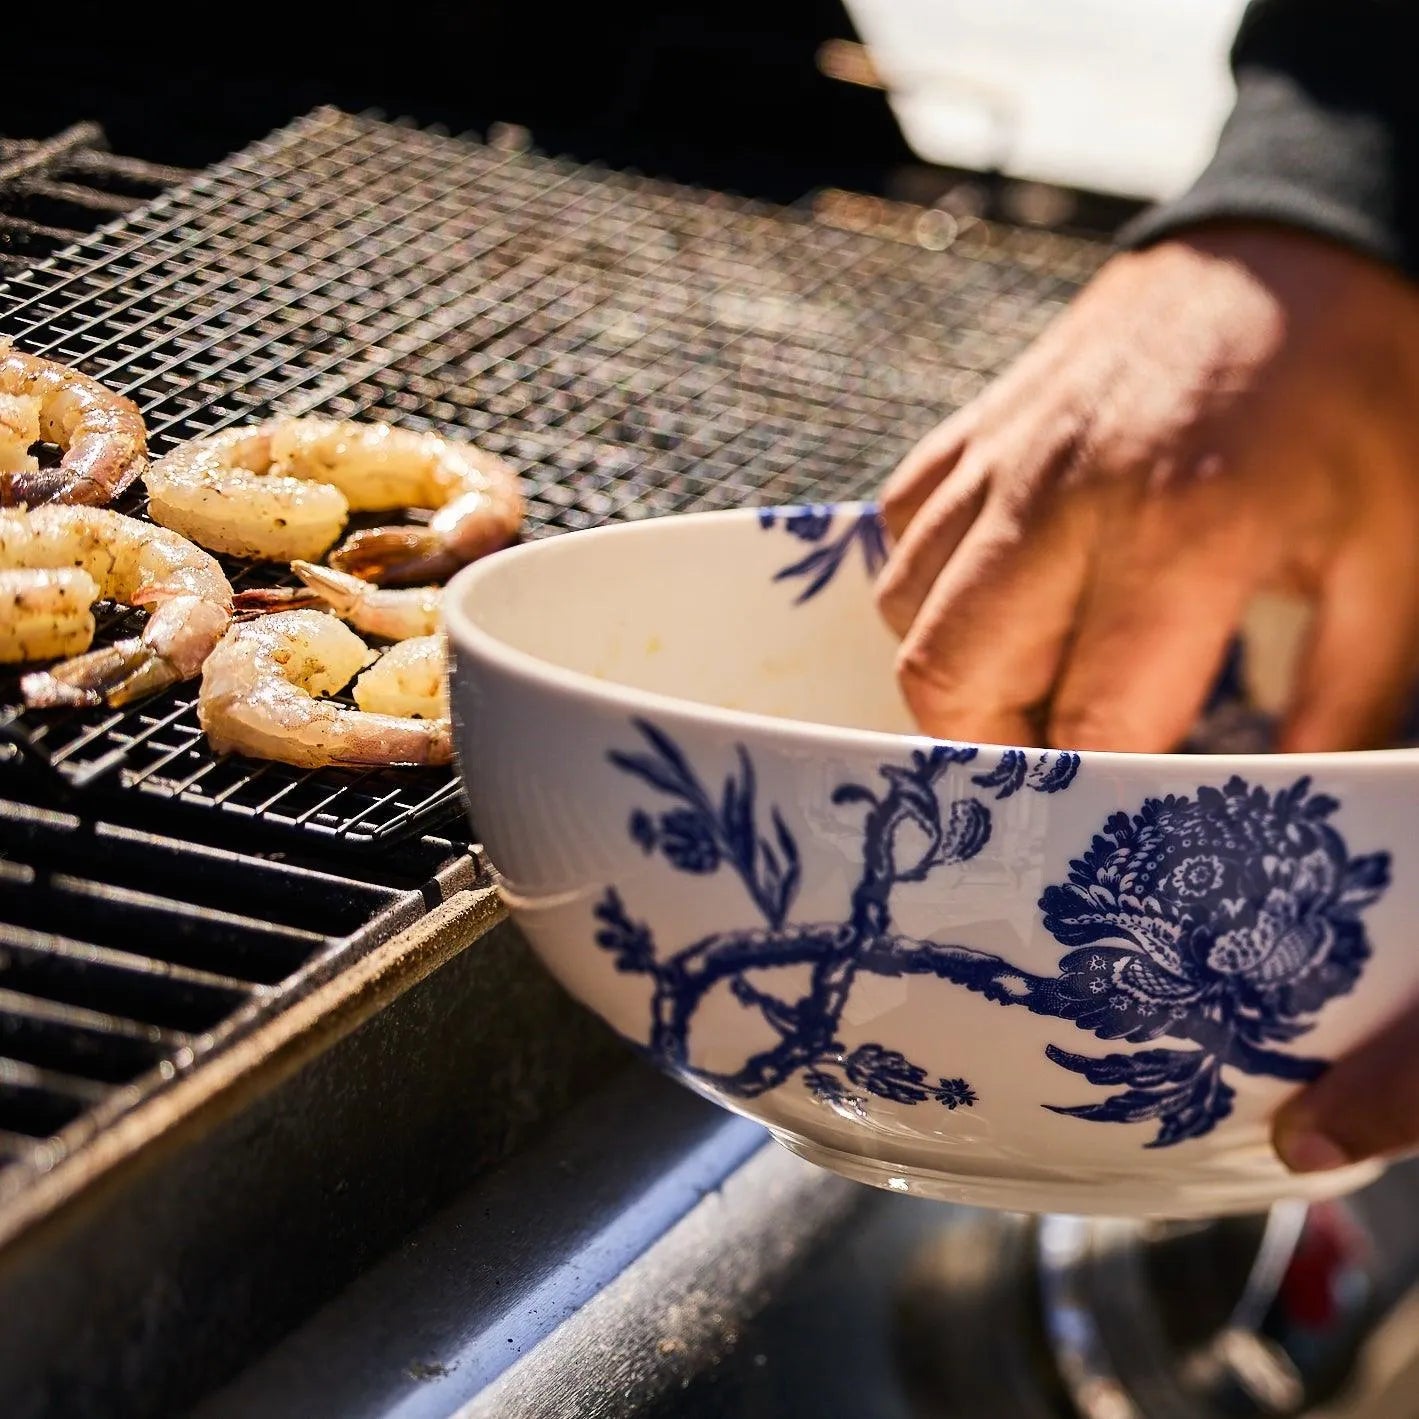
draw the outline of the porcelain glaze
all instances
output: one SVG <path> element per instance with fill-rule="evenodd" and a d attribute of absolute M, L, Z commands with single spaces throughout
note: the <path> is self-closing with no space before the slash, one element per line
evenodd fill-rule
<path fill-rule="evenodd" d="M 935 742 L 914 734 L 892 678 L 893 642 L 873 610 L 869 588 L 885 546 L 872 510 L 848 506 L 697 515 L 574 534 L 504 552 L 459 574 L 447 593 L 455 731 L 472 814 L 521 928 L 561 983 L 664 1069 L 718 1102 L 762 1121 L 794 1151 L 852 1177 L 907 1192 L 1014 1209 L 1182 1216 L 1255 1209 L 1283 1196 L 1324 1196 L 1362 1183 L 1374 1169 L 1294 1180 L 1270 1154 L 1266 1122 L 1279 1101 L 1391 1015 L 1419 984 L 1404 926 L 1419 752 L 1283 757 L 1262 752 L 1116 755 Z M 1246 657 L 1229 662 L 1194 741 L 1262 746 L 1269 724 L 1248 702 Z"/>

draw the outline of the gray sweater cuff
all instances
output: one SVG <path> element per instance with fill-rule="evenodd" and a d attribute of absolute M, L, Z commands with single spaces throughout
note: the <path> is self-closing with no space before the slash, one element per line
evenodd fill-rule
<path fill-rule="evenodd" d="M 1221 219 L 1246 219 L 1279 223 L 1339 242 L 1419 277 L 1419 105 L 1414 96 L 1419 84 L 1405 72 L 1406 32 L 1399 27 L 1400 6 L 1361 0 L 1264 0 L 1249 9 L 1233 52 L 1239 93 L 1212 161 L 1193 187 L 1178 199 L 1149 210 L 1123 228 L 1117 239 L 1123 247 L 1140 248 L 1198 223 Z"/>

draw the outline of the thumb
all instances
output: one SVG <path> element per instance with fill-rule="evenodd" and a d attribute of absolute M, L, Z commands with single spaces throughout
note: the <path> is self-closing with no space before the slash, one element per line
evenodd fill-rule
<path fill-rule="evenodd" d="M 1315 1172 L 1419 1148 L 1419 1006 L 1417 1002 L 1368 1042 L 1335 1064 L 1326 1074 L 1284 1105 L 1273 1120 L 1273 1143 L 1282 1161 L 1295 1173 Z"/>

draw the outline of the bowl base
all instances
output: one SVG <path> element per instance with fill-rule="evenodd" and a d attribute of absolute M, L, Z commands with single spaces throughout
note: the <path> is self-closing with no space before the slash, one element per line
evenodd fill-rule
<path fill-rule="evenodd" d="M 1351 1192 L 1369 1183 L 1384 1170 L 1380 1163 L 1364 1163 L 1332 1172 L 1279 1178 L 1273 1173 L 1252 1178 L 1226 1177 L 1175 1185 L 1163 1179 L 1096 1179 L 1085 1181 L 1020 1179 L 966 1175 L 875 1160 L 820 1144 L 786 1132 L 770 1130 L 777 1141 L 799 1157 L 842 1176 L 886 1190 L 927 1199 L 1002 1211 L 1183 1220 L 1262 1212 L 1283 1198 L 1314 1202 Z"/>

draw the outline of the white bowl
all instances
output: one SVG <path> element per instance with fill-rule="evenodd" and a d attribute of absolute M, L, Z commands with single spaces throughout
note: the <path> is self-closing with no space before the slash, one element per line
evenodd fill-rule
<path fill-rule="evenodd" d="M 915 735 L 892 680 L 893 640 L 878 622 L 868 588 L 883 545 L 871 511 L 851 507 L 697 514 L 565 535 L 503 552 L 460 573 L 447 593 L 456 740 L 472 813 L 521 929 L 562 985 L 664 1068 L 723 1105 L 761 1121 L 792 1150 L 839 1173 L 896 1190 L 1000 1208 L 1178 1217 L 1259 1209 L 1284 1196 L 1330 1196 L 1368 1180 L 1372 1166 L 1301 1179 L 1287 1174 L 1268 1146 L 1268 1120 L 1279 1101 L 1391 1016 L 1419 985 L 1412 929 L 1419 753 L 1118 755 L 945 744 Z"/>

